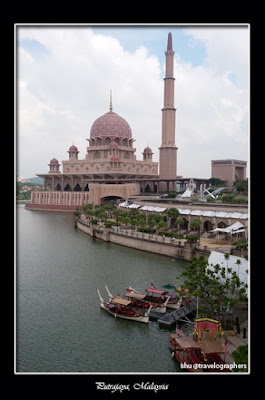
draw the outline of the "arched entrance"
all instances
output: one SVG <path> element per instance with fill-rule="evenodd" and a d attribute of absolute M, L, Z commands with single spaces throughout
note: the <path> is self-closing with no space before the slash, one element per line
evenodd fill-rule
<path fill-rule="evenodd" d="M 151 191 L 151 189 L 148 183 L 145 187 L 145 193 L 150 193 Z"/>
<path fill-rule="evenodd" d="M 122 197 L 118 196 L 104 196 L 106 197 L 102 197 L 101 200 L 101 204 L 106 203 L 107 203 L 112 200 L 116 201 L 119 200 L 125 200 Z"/>
<path fill-rule="evenodd" d="M 217 225 L 217 227 L 222 229 L 227 227 L 228 226 L 224 221 L 220 221 Z"/>
<path fill-rule="evenodd" d="M 69 183 L 68 182 L 64 189 L 64 191 L 72 191 L 72 189 Z"/>
<path fill-rule="evenodd" d="M 203 227 L 203 231 L 205 232 L 209 232 L 207 231 L 213 230 L 213 225 L 211 221 L 208 220 L 204 222 Z"/>

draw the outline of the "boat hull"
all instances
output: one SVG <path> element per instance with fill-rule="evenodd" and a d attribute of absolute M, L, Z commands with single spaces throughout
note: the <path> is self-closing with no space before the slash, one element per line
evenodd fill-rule
<path fill-rule="evenodd" d="M 115 317 L 132 321 L 140 322 L 149 324 L 149 315 L 135 316 L 123 315 L 125 314 L 118 313 L 109 309 L 106 303 L 102 303 L 101 301 L 100 307 Z"/>

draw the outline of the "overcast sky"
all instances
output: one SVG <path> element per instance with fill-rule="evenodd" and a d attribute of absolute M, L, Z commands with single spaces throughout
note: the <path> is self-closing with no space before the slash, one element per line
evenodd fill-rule
<path fill-rule="evenodd" d="M 154 152 L 153 161 L 159 161 L 159 147 L 161 143 L 161 130 L 165 57 L 168 32 L 172 32 L 175 61 L 174 65 L 176 121 L 177 174 L 186 177 L 211 178 L 211 159 L 235 158 L 248 161 L 249 145 L 249 27 L 185 26 L 158 26 L 145 26 L 17 26 L 17 175 L 27 178 L 49 171 L 48 163 L 54 156 L 61 162 L 68 159 L 68 149 L 74 143 L 80 152 L 79 159 L 84 159 L 92 124 L 100 116 L 109 111 L 109 93 L 112 88 L 113 111 L 125 118 L 131 127 L 135 143 L 137 159 L 142 160 L 142 151 L 148 145 Z"/>

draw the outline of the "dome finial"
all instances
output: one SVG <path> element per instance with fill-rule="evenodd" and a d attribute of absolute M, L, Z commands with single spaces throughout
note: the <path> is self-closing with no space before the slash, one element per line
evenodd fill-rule
<path fill-rule="evenodd" d="M 110 106 L 109 109 L 111 113 L 113 109 L 112 104 L 112 89 L 110 89 Z"/>

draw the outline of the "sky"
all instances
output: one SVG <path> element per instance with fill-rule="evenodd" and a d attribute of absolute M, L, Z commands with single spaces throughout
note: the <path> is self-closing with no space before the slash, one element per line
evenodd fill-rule
<path fill-rule="evenodd" d="M 68 159 L 68 149 L 73 143 L 79 148 L 79 159 L 84 159 L 92 124 L 100 116 L 109 111 L 110 90 L 112 90 L 113 111 L 125 118 L 132 130 L 137 159 L 142 160 L 142 152 L 147 145 L 153 149 L 153 161 L 159 161 L 159 147 L 161 143 L 165 58 L 168 32 L 172 32 L 174 56 L 175 95 L 176 121 L 177 175 L 192 178 L 211 178 L 211 160 L 232 158 L 249 161 L 249 26 L 227 26 L 151 25 L 147 26 L 85 25 L 54 26 L 50 25 L 16 25 L 16 95 L 17 99 L 16 160 L 17 175 L 26 178 L 34 177 L 36 173 L 48 173 L 50 160 L 55 157 L 61 162 Z"/>

